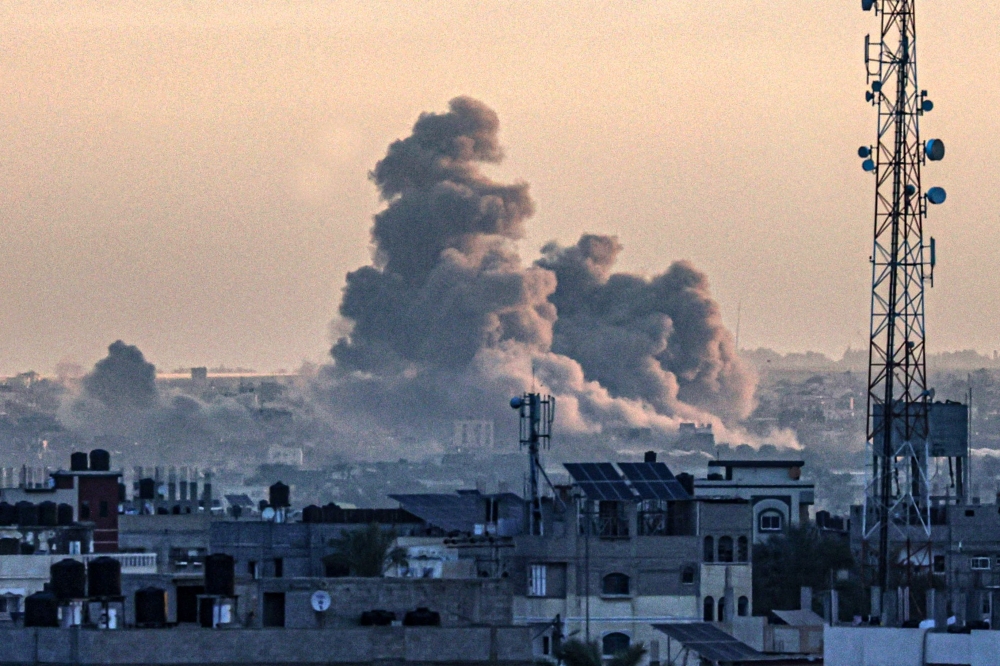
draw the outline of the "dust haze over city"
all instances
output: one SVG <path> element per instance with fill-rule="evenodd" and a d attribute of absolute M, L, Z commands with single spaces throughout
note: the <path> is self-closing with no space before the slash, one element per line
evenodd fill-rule
<path fill-rule="evenodd" d="M 800 3 L 686 2 L 560 8 L 532 2 L 480 8 L 439 3 L 341 5 L 9 4 L 0 9 L 3 38 L 2 260 L 3 465 L 59 466 L 70 451 L 103 445 L 124 465 L 186 465 L 212 469 L 222 488 L 256 487 L 283 478 L 322 501 L 386 504 L 385 488 L 523 488 L 525 469 L 509 398 L 533 390 L 556 395 L 558 408 L 548 465 L 589 456 L 639 458 L 647 448 L 664 451 L 675 471 L 701 471 L 712 457 L 802 457 L 821 486 L 817 505 L 841 512 L 862 493 L 870 282 L 870 183 L 853 154 L 872 129 L 855 98 L 865 82 L 854 56 L 866 17 L 845 4 L 803 8 Z M 922 81 L 932 81 L 939 111 L 934 130 L 949 136 L 949 204 L 932 223 L 939 247 L 938 283 L 927 294 L 929 368 L 939 396 L 961 400 L 974 387 L 973 444 L 981 493 L 993 493 L 1000 440 L 993 432 L 997 299 L 995 196 L 996 90 L 973 84 L 970 68 L 996 70 L 989 32 L 997 10 L 981 3 L 922 7 L 924 20 L 950 26 L 921 45 Z"/>

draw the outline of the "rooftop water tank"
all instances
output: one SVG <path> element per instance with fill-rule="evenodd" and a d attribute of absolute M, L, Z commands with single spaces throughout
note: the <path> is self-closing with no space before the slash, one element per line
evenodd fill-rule
<path fill-rule="evenodd" d="M 269 502 L 271 507 L 276 508 L 286 508 L 290 506 L 290 495 L 289 486 L 279 481 L 269 487 Z"/>
<path fill-rule="evenodd" d="M 302 522 L 307 523 L 319 523 L 323 522 L 323 510 L 319 506 L 313 505 L 308 505 L 302 511 Z"/>
<path fill-rule="evenodd" d="M 110 455 L 108 451 L 101 449 L 95 449 L 90 452 L 90 471 L 110 471 Z"/>
<path fill-rule="evenodd" d="M 418 607 L 417 609 L 408 612 L 404 615 L 403 626 L 440 626 L 441 622 L 440 614 L 425 607 Z"/>
<path fill-rule="evenodd" d="M 139 500 L 155 500 L 155 480 L 151 478 L 145 478 L 139 480 Z"/>
<path fill-rule="evenodd" d="M 39 591 L 25 598 L 25 604 L 24 627 L 59 627 L 59 622 L 57 597 L 50 591 Z"/>
<path fill-rule="evenodd" d="M 64 526 L 72 525 L 74 521 L 74 513 L 73 508 L 71 505 L 64 503 L 60 503 L 57 508 L 57 525 Z"/>
<path fill-rule="evenodd" d="M 86 568 L 84 564 L 77 560 L 67 558 L 55 563 L 50 566 L 51 590 L 59 600 L 81 599 L 86 598 Z"/>
<path fill-rule="evenodd" d="M 20 501 L 15 505 L 16 511 L 16 521 L 18 526 L 38 526 L 38 513 L 36 505 L 27 501 Z"/>
<path fill-rule="evenodd" d="M 7 502 L 0 502 L 0 526 L 8 526 L 14 524 L 16 521 L 17 516 L 15 507 Z"/>
<path fill-rule="evenodd" d="M 88 588 L 88 597 L 114 597 L 121 596 L 121 565 L 119 561 L 110 557 L 102 556 L 89 561 L 87 566 Z"/>
<path fill-rule="evenodd" d="M 88 471 L 88 455 L 84 452 L 73 452 L 70 457 L 70 470 L 74 472 L 84 471 Z"/>
<path fill-rule="evenodd" d="M 38 526 L 54 527 L 58 525 L 58 516 L 57 503 L 50 501 L 44 501 L 39 504 L 37 509 L 38 515 Z"/>
<path fill-rule="evenodd" d="M 162 589 L 154 587 L 146 587 L 135 591 L 135 618 L 137 627 L 165 627 L 167 622 L 167 603 L 166 592 Z"/>

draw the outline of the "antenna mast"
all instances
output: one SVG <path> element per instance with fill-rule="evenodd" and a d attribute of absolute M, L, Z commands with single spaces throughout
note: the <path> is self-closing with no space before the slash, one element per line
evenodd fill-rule
<path fill-rule="evenodd" d="M 881 16 L 881 29 L 877 42 L 866 36 L 865 53 L 867 79 L 871 86 L 865 99 L 877 108 L 877 142 L 859 149 L 863 169 L 875 175 L 874 242 L 870 259 L 872 266 L 871 316 L 866 437 L 872 448 L 872 467 L 862 517 L 864 557 L 872 590 L 872 615 L 882 615 L 882 596 L 890 586 L 890 569 L 895 563 L 890 549 L 892 542 L 906 541 L 908 567 L 917 553 L 909 548 L 914 541 L 928 561 L 931 530 L 930 510 L 928 418 L 932 396 L 926 387 L 924 282 L 932 280 L 934 261 L 933 243 L 924 245 L 923 224 L 928 204 L 944 203 L 945 190 L 935 186 L 924 192 L 921 182 L 921 165 L 944 157 L 944 144 L 937 138 L 921 143 L 918 118 L 934 107 L 917 83 L 914 0 L 862 0 L 862 8 Z"/>
<path fill-rule="evenodd" d="M 532 392 L 511 399 L 510 406 L 519 411 L 520 421 L 520 435 L 519 439 L 521 448 L 527 448 L 529 453 L 529 493 L 530 497 L 529 518 L 529 535 L 542 535 L 541 490 L 538 474 L 546 475 L 540 461 L 540 448 L 549 448 L 552 425 L 555 413 L 555 398 L 550 395 L 543 395 Z"/>

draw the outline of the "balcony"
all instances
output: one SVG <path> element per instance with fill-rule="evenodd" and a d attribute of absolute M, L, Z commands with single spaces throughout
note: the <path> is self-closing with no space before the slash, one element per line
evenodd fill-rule
<path fill-rule="evenodd" d="M 121 574 L 157 574 L 157 555 L 154 551 L 150 553 L 119 553 L 93 554 L 80 556 L 80 558 L 85 564 L 98 557 L 109 557 L 121 562 Z"/>

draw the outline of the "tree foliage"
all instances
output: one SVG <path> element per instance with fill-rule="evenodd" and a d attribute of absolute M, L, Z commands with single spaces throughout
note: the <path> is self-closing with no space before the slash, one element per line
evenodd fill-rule
<path fill-rule="evenodd" d="M 323 558 L 324 565 L 344 571 L 348 575 L 362 577 L 382 577 L 390 566 L 404 562 L 405 550 L 393 547 L 397 536 L 396 531 L 383 529 L 376 522 L 361 528 L 344 531 L 340 536 L 330 542 L 334 549 L 332 553 Z"/>
<path fill-rule="evenodd" d="M 787 533 L 773 536 L 762 544 L 755 544 L 753 556 L 753 605 L 755 614 L 762 615 L 774 610 L 792 610 L 800 608 L 800 587 L 810 587 L 817 592 L 833 588 L 839 590 L 841 615 L 861 612 L 853 607 L 862 599 L 856 565 L 847 540 L 839 535 L 822 533 L 813 524 L 790 528 Z M 838 571 L 848 571 L 848 580 L 838 580 Z M 813 601 L 819 605 L 818 594 Z"/>

